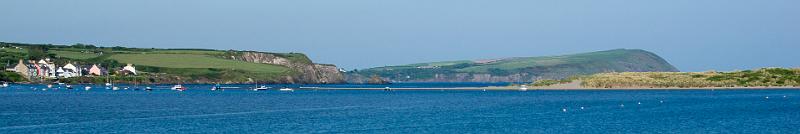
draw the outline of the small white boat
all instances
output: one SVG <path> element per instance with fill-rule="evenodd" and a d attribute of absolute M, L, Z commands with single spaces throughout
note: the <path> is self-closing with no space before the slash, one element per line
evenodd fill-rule
<path fill-rule="evenodd" d="M 255 88 L 254 87 L 253 91 L 266 90 L 270 89 L 270 87 L 264 86 L 260 86 Z"/>
<path fill-rule="evenodd" d="M 115 90 L 119 90 L 119 87 L 115 87 L 117 86 L 113 87 L 112 86 L 112 90 L 117 91 Z"/>
<path fill-rule="evenodd" d="M 6 88 L 4 87 L 9 87 L 9 84 L 7 83 L 3 83 L 0 87 Z"/>
<path fill-rule="evenodd" d="M 218 90 L 222 90 L 223 89 L 220 84 L 214 84 L 216 85 L 212 86 L 211 90 L 214 91 Z"/>
<path fill-rule="evenodd" d="M 91 90 L 92 87 L 88 86 L 87 86 L 84 88 L 86 91 Z"/>
<path fill-rule="evenodd" d="M 148 87 L 145 88 L 146 91 L 152 91 L 152 88 L 148 86 Z"/>
<path fill-rule="evenodd" d="M 110 83 L 105 83 L 105 86 L 112 86 L 112 84 Z"/>
<path fill-rule="evenodd" d="M 47 87 L 48 88 L 52 88 L 54 86 L 52 84 L 48 84 Z"/>
<path fill-rule="evenodd" d="M 520 86 L 522 87 L 518 89 L 521 91 L 527 91 L 528 90 L 527 86 L 523 85 L 524 86 Z"/>
<path fill-rule="evenodd" d="M 279 91 L 294 91 L 294 89 L 290 88 L 283 88 L 279 89 Z"/>
<path fill-rule="evenodd" d="M 182 91 L 186 90 L 188 88 L 186 88 L 181 85 L 174 85 L 171 89 L 173 90 Z"/>

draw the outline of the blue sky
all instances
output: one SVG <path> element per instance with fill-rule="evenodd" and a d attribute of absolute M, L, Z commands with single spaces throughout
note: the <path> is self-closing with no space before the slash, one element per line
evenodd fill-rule
<path fill-rule="evenodd" d="M 233 0 L 226 1 L 185 0 L 4 0 L 0 2 L 4 10 L 0 12 L 0 41 L 13 42 L 66 44 L 87 43 L 108 46 L 175 48 L 205 48 L 307 53 L 315 62 L 336 64 L 347 69 L 436 61 L 555 55 L 623 48 L 643 49 L 657 53 L 683 71 L 730 70 L 764 67 L 800 67 L 800 17 L 798 17 L 800 1 L 794 0 L 615 0 L 348 0 Z"/>

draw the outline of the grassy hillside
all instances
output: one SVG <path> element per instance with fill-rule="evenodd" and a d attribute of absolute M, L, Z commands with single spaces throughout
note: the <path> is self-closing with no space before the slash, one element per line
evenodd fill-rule
<path fill-rule="evenodd" d="M 286 66 L 267 64 L 253 63 L 229 59 L 229 57 L 241 54 L 242 51 L 233 51 L 198 49 L 166 49 L 144 48 L 106 47 L 100 47 L 82 44 L 70 45 L 30 44 L 0 42 L 0 46 L 6 47 L 1 49 L 0 58 L 5 62 L 9 62 L 16 63 L 18 59 L 40 59 L 49 58 L 54 59 L 57 64 L 63 64 L 69 62 L 83 64 L 99 64 L 105 67 L 115 68 L 119 68 L 128 63 L 136 65 L 138 70 L 154 75 L 158 75 L 161 77 L 182 77 L 186 81 L 196 80 L 245 81 L 253 80 L 263 82 L 279 82 L 287 76 L 297 75 L 297 72 Z M 269 53 L 296 63 L 312 63 L 308 57 L 300 53 Z"/>
<path fill-rule="evenodd" d="M 268 73 L 282 73 L 290 71 L 289 69 L 283 66 L 266 64 L 252 63 L 241 61 L 228 60 L 207 55 L 193 54 L 115 54 L 108 58 L 124 63 L 129 63 L 146 66 L 170 68 L 207 68 L 226 69 L 241 70 L 253 72 Z"/>
<path fill-rule="evenodd" d="M 606 72 L 646 72 L 661 71 L 672 72 L 678 70 L 663 59 L 655 54 L 647 51 L 635 49 L 617 49 L 613 50 L 557 56 L 529 57 L 524 57 L 484 60 L 469 60 L 425 63 L 395 66 L 380 67 L 352 72 L 351 75 L 366 76 L 377 75 L 395 81 L 438 81 L 433 79 L 461 79 L 480 82 L 485 76 L 474 76 L 477 74 L 487 74 L 492 76 L 490 81 L 507 80 L 512 80 L 529 81 L 533 79 L 546 78 L 564 78 L 576 75 L 585 75 Z M 506 81 L 509 82 L 519 82 L 517 81 Z"/>

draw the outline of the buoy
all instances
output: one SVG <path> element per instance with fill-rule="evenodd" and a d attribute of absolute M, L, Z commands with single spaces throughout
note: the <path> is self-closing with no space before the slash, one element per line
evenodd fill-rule
<path fill-rule="evenodd" d="M 626 105 L 622 104 L 621 103 L 620 107 L 624 107 Z"/>
<path fill-rule="evenodd" d="M 567 109 L 562 109 L 563 112 L 567 112 Z"/>
<path fill-rule="evenodd" d="M 783 98 L 787 98 L 788 97 L 784 95 Z"/>
<path fill-rule="evenodd" d="M 769 99 L 768 95 L 767 97 L 764 98 Z"/>
<path fill-rule="evenodd" d="M 581 110 L 585 109 L 583 108 L 585 107 L 580 107 Z"/>
<path fill-rule="evenodd" d="M 664 103 L 664 101 L 660 101 L 660 103 Z"/>
<path fill-rule="evenodd" d="M 636 104 L 640 105 L 643 103 L 639 102 Z"/>

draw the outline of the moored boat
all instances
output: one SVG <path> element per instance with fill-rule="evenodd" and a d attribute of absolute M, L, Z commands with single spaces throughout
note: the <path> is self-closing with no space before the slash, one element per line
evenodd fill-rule
<path fill-rule="evenodd" d="M 271 87 L 264 86 L 260 86 L 253 89 L 255 91 L 266 90 L 267 90 Z"/>
<path fill-rule="evenodd" d="M 183 91 L 187 89 L 187 88 L 181 85 L 175 85 L 171 88 L 172 90 Z"/>
<path fill-rule="evenodd" d="M 294 90 L 294 89 L 286 87 L 279 89 L 279 91 L 289 91 L 293 92 Z"/>

